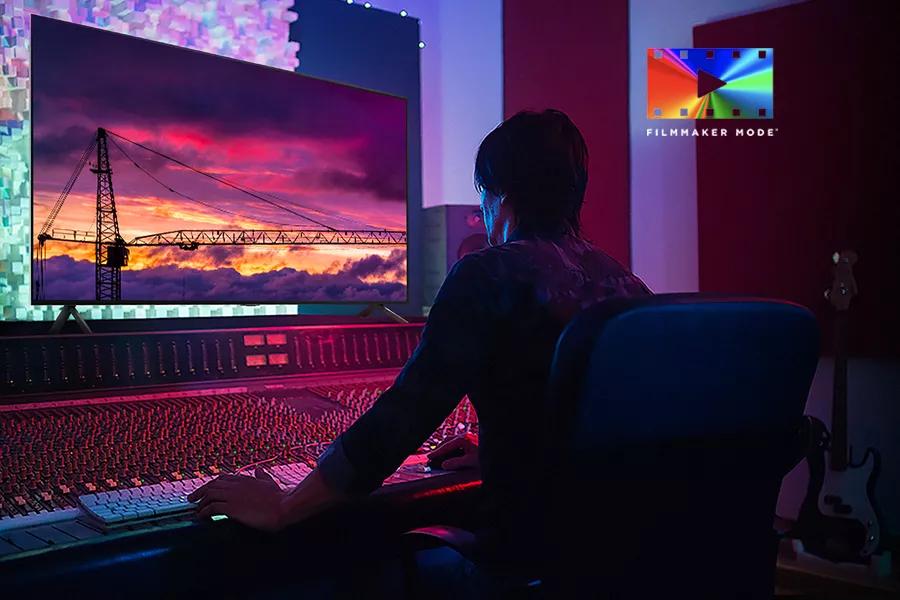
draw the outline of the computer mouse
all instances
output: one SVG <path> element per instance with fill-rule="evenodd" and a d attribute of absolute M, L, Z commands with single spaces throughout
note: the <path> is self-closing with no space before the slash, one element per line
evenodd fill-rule
<path fill-rule="evenodd" d="M 429 458 L 426 464 L 430 469 L 442 469 L 442 464 L 448 459 L 460 457 L 464 455 L 464 448 L 458 448 L 437 458 Z"/>

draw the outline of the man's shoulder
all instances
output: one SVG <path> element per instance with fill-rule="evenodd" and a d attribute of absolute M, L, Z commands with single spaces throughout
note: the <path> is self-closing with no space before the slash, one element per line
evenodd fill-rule
<path fill-rule="evenodd" d="M 470 252 L 461 258 L 460 262 L 465 260 L 472 264 L 476 264 L 485 269 L 497 268 L 501 264 L 524 260 L 538 252 L 537 246 L 533 240 L 516 240 L 494 246 L 490 246 Z"/>
<path fill-rule="evenodd" d="M 634 281 L 638 287 L 646 288 L 630 270 L 614 258 L 586 240 L 572 236 L 559 239 L 520 239 L 470 252 L 461 258 L 451 272 L 459 278 L 489 280 L 499 282 L 528 279 L 553 280 L 555 274 L 566 271 L 579 270 L 586 274 L 588 278 L 600 281 Z"/>
<path fill-rule="evenodd" d="M 559 261 L 574 261 L 580 263 L 591 263 L 610 273 L 622 273 L 628 271 L 621 264 L 586 240 L 571 235 L 555 239 L 531 238 L 518 239 L 471 252 L 461 259 L 477 265 L 488 272 L 507 271 L 511 268 L 526 268 L 541 265 L 556 267 Z"/>
<path fill-rule="evenodd" d="M 511 278 L 517 278 L 527 271 L 529 262 L 527 258 L 529 251 L 521 244 L 515 242 L 492 246 L 467 253 L 456 262 L 448 274 L 448 279 L 467 282 L 476 285 L 484 291 L 494 284 L 501 284 Z"/>

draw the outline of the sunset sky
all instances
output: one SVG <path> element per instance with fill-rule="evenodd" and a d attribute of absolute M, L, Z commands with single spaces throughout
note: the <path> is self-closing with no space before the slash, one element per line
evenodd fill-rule
<path fill-rule="evenodd" d="M 336 229 L 406 229 L 406 113 L 404 100 L 215 56 L 48 19 L 34 19 L 32 42 L 33 102 L 34 234 L 38 232 L 85 148 L 101 127 L 166 154 L 198 169 L 228 180 Z M 236 301 L 240 302 L 367 301 L 401 300 L 405 297 L 406 257 L 404 246 L 214 246 L 191 252 L 172 247 L 132 248 L 129 266 L 122 271 L 122 298 L 127 301 Z M 311 221 L 232 189 L 111 135 L 109 149 L 120 231 L 126 241 L 142 235 L 186 229 L 324 229 Z M 94 300 L 94 246 L 50 241 L 47 246 L 44 300 Z M 57 230 L 95 231 L 96 177 L 86 166 L 53 226 Z M 167 186 L 199 202 L 174 194 L 134 166 L 116 145 Z"/>

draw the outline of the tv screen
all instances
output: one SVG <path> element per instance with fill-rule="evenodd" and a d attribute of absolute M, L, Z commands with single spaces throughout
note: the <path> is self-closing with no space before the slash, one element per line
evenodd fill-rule
<path fill-rule="evenodd" d="M 32 178 L 33 302 L 37 304 L 76 304 L 402 302 L 406 300 L 407 147 L 405 99 L 277 69 L 51 19 L 32 16 Z"/>

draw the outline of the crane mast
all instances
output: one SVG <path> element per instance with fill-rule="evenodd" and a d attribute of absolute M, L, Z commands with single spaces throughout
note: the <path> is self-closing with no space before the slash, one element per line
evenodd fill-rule
<path fill-rule="evenodd" d="M 112 172 L 109 159 L 107 137 L 105 128 L 97 128 L 97 164 L 90 170 L 97 175 L 95 263 L 95 292 L 97 301 L 121 301 L 121 268 L 128 264 L 128 250 L 123 239 L 120 235 L 112 179 Z"/>

